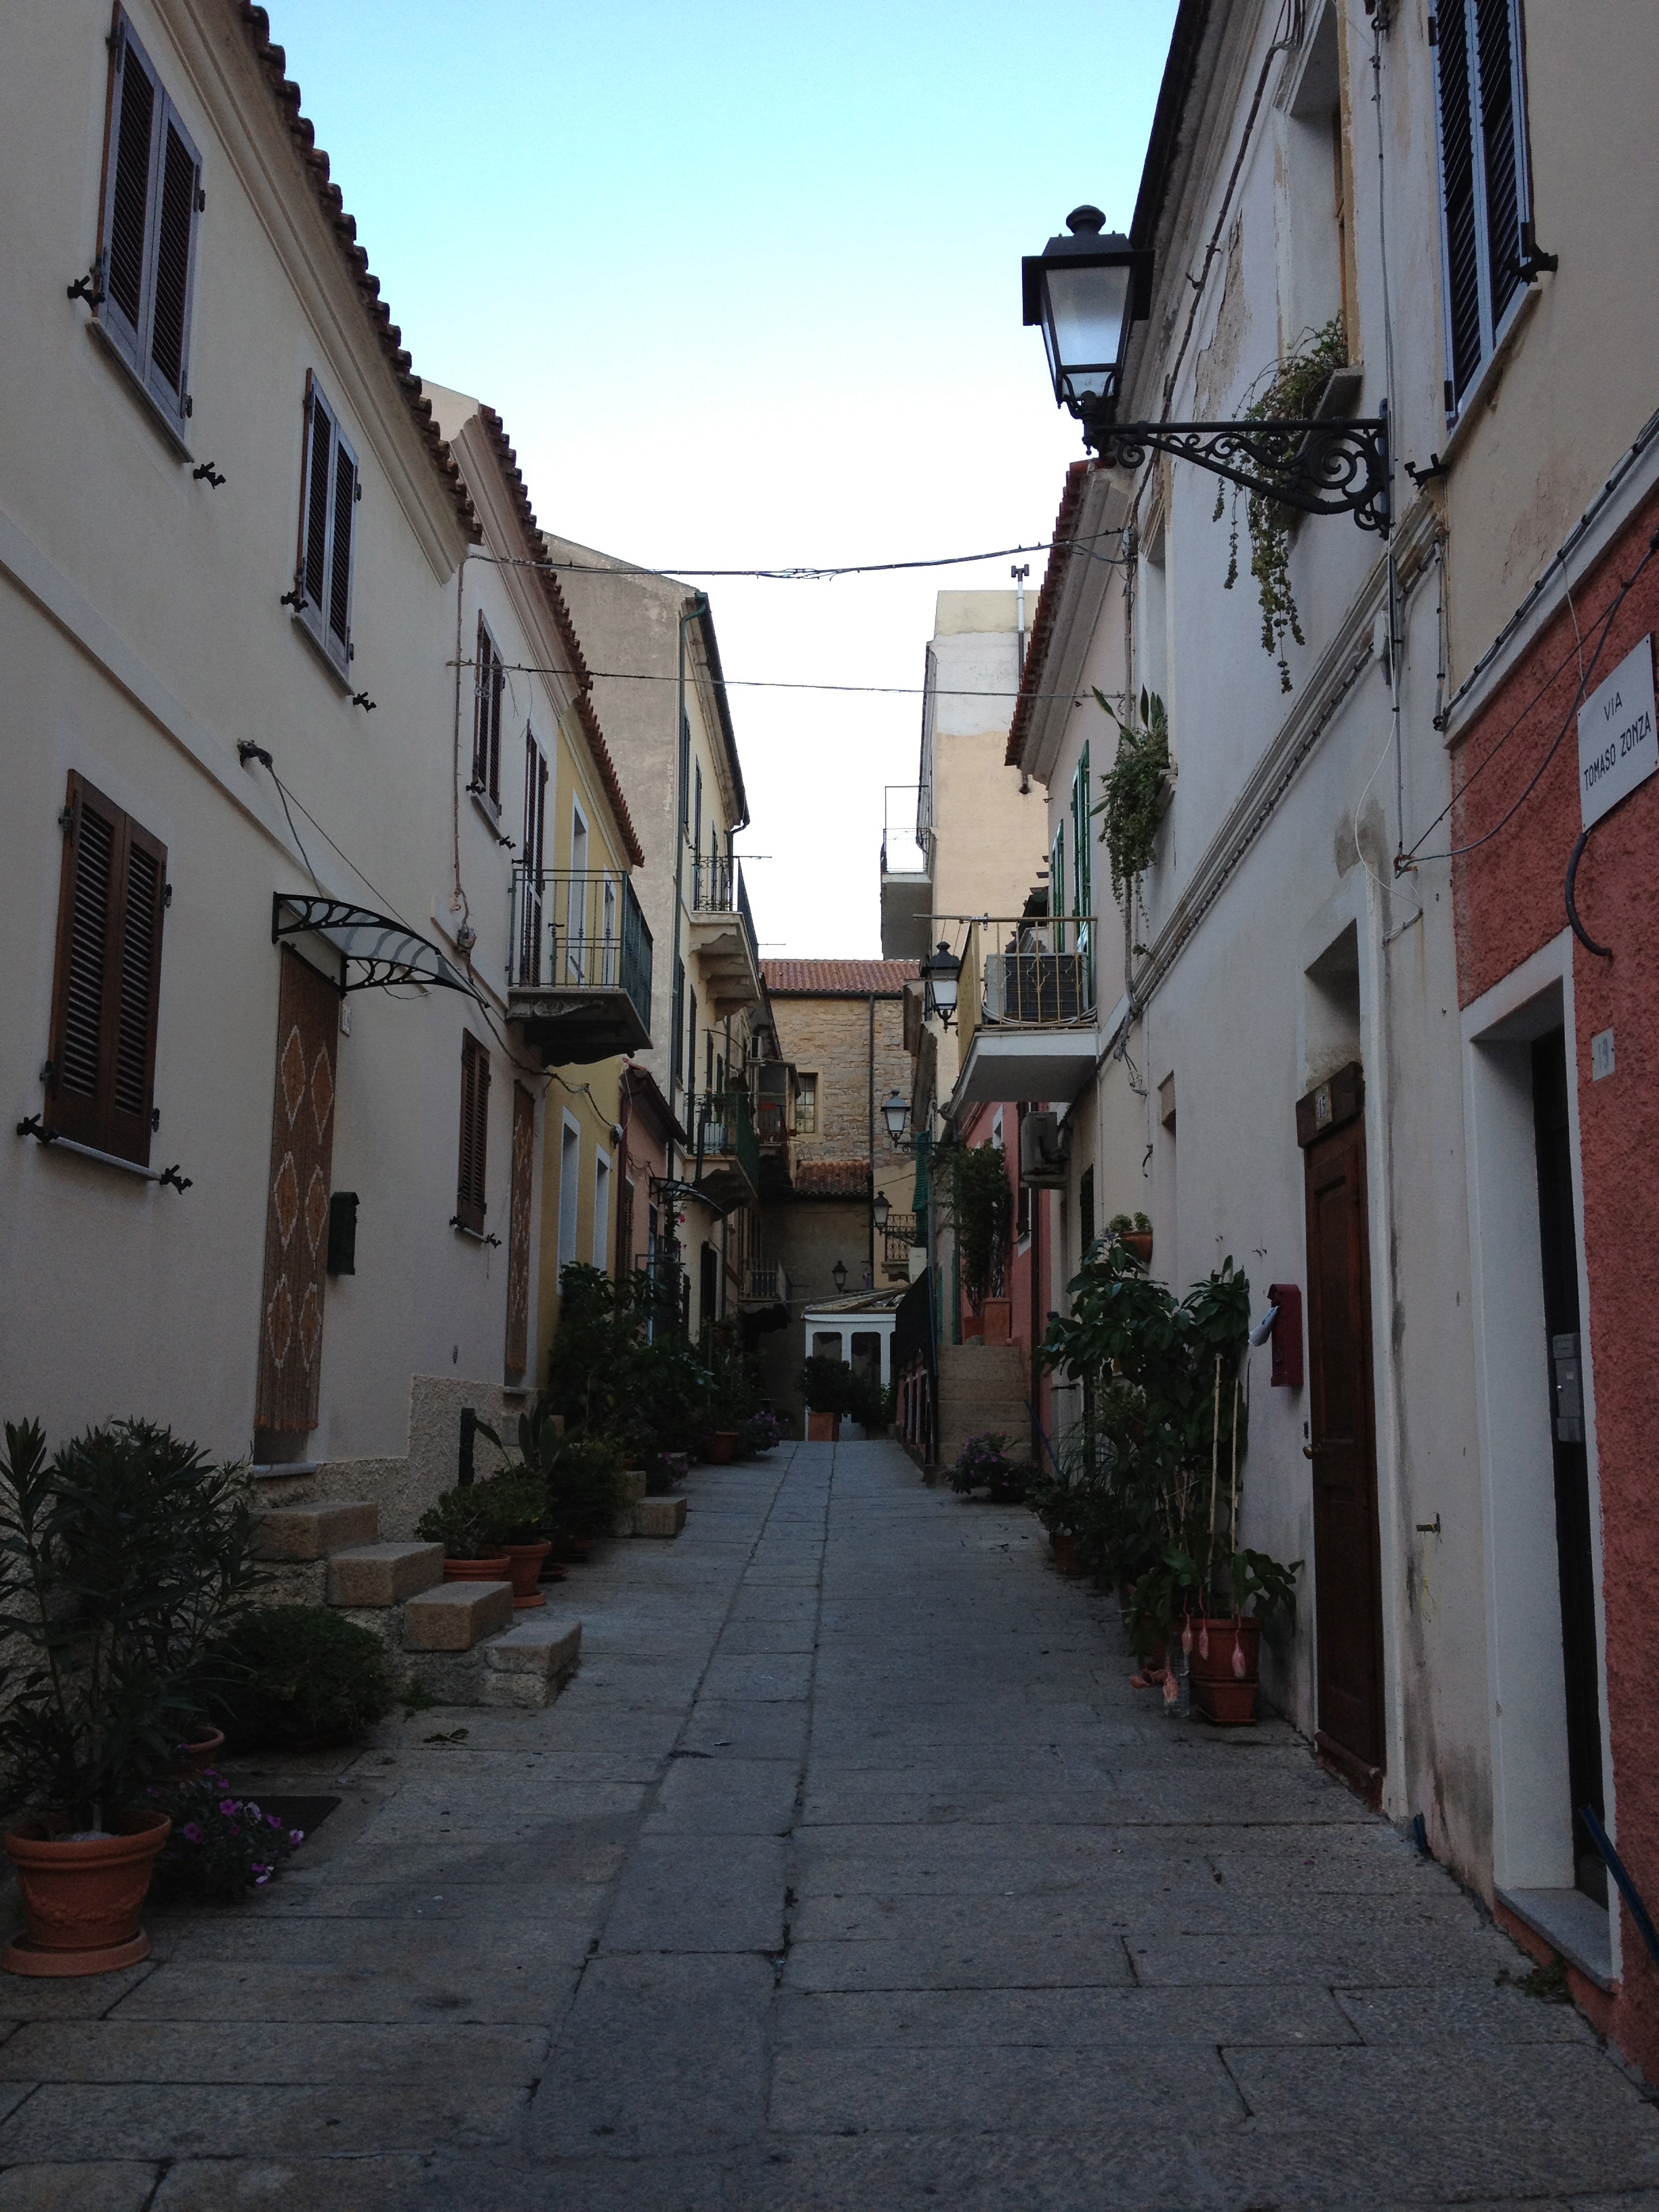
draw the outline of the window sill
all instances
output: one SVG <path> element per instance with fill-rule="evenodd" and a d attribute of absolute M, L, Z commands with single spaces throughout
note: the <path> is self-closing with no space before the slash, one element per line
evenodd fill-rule
<path fill-rule="evenodd" d="M 468 790 L 473 806 L 488 827 L 498 845 L 507 842 L 501 830 L 502 811 L 500 804 L 484 793 Z"/>
<path fill-rule="evenodd" d="M 145 419 L 160 435 L 174 460 L 188 465 L 196 458 L 178 428 L 169 419 L 152 393 L 109 335 L 107 329 L 94 313 L 86 326 L 101 355 L 114 369 L 131 396 L 136 400 Z"/>
<path fill-rule="evenodd" d="M 1448 470 L 1459 457 L 1473 434 L 1472 426 L 1480 416 L 1495 410 L 1501 380 L 1523 331 L 1534 313 L 1544 290 L 1541 281 L 1526 286 L 1492 353 L 1462 400 L 1455 417 L 1449 424 L 1440 462 Z"/>
<path fill-rule="evenodd" d="M 458 1236 L 480 1245 L 500 1247 L 501 1239 L 484 1231 L 475 1230 L 459 1221 L 457 1218 L 452 1217 L 449 1224 Z"/>
<path fill-rule="evenodd" d="M 143 1164 L 40 1129 L 37 1116 L 32 1116 L 17 1127 L 18 1135 L 34 1136 L 45 1151 L 70 1153 L 113 1169 L 136 1178 L 158 1184 L 176 1178 L 177 1169 L 160 1170 Z"/>
<path fill-rule="evenodd" d="M 268 1481 L 313 1476 L 319 1472 L 324 1463 L 311 1459 L 292 1462 L 255 1463 L 250 1466 L 248 1471 L 251 1479 L 256 1481 Z"/>

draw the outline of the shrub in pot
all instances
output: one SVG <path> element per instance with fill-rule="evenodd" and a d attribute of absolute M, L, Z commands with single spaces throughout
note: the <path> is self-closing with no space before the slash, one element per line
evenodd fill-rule
<path fill-rule="evenodd" d="M 885 1434 L 892 1422 L 896 1401 L 896 1391 L 890 1386 L 884 1389 L 877 1376 L 860 1370 L 853 1371 L 847 1410 L 870 1438 Z"/>
<path fill-rule="evenodd" d="M 841 1416 L 851 1411 L 852 1370 L 847 1362 L 815 1354 L 805 1361 L 801 1387 L 809 1413 L 809 1437 L 819 1441 L 833 1441 L 838 1436 Z"/>
<path fill-rule="evenodd" d="M 163 1426 L 128 1419 L 88 1431 L 49 1456 L 39 1423 L 7 1424 L 0 1480 L 0 1628 L 10 1638 L 20 1670 L 15 1692 L 0 1716 L 0 1771 L 12 1821 L 4 1842 L 24 1893 L 30 1932 L 3 1955 L 12 1972 L 58 1975 L 102 1972 L 146 1955 L 149 1946 L 137 1922 L 169 1822 L 146 1796 L 174 1770 L 183 1739 L 201 1735 L 201 1714 L 223 1685 L 213 1657 L 215 1636 L 246 1603 L 258 1573 L 251 1559 L 252 1511 L 243 1469 L 216 1465 Z"/>
<path fill-rule="evenodd" d="M 1152 1224 L 1143 1211 L 1133 1214 L 1121 1213 L 1113 1216 L 1107 1224 L 1107 1234 L 1127 1252 L 1143 1268 L 1150 1266 L 1153 1247 Z"/>
<path fill-rule="evenodd" d="M 360 1735 L 392 1710 L 394 1692 L 387 1652 L 378 1637 L 325 1606 L 286 1605 L 253 1608 L 235 1624 L 221 1649 L 221 1662 L 231 1685 L 228 1698 L 231 1736 L 241 1747 L 298 1747 L 344 1741 Z"/>
<path fill-rule="evenodd" d="M 548 1492 L 541 1479 L 520 1467 L 511 1467 L 500 1474 L 443 1492 L 417 1522 L 416 1533 L 422 1541 L 443 1544 L 445 1581 L 509 1580 L 511 1562 L 507 1547 L 511 1544 L 534 1545 L 547 1516 Z"/>
<path fill-rule="evenodd" d="M 963 1496 L 982 1487 L 988 1490 L 994 1503 L 1018 1503 L 1023 1499 L 1034 1473 L 1026 1459 L 1013 1455 L 1007 1436 L 993 1431 L 969 1439 L 950 1474 L 951 1487 Z"/>
<path fill-rule="evenodd" d="M 738 1450 L 739 1457 L 754 1455 L 774 1449 L 781 1439 L 784 1432 L 782 1425 L 775 1413 L 768 1407 L 749 1415 L 738 1431 Z"/>
<path fill-rule="evenodd" d="M 548 1473 L 548 1525 L 556 1543 L 568 1556 L 585 1557 L 595 1542 L 612 1534 L 617 1517 L 629 1501 L 623 1473 L 626 1462 L 622 1446 L 611 1437 L 598 1431 L 566 1437 Z"/>

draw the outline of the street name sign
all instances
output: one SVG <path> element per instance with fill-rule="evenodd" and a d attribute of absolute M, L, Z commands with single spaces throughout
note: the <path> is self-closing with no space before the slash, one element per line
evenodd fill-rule
<path fill-rule="evenodd" d="M 1578 751 L 1583 827 L 1588 829 L 1659 769 L 1659 738 L 1656 734 L 1652 641 L 1651 633 L 1633 649 L 1585 702 L 1578 715 Z"/>

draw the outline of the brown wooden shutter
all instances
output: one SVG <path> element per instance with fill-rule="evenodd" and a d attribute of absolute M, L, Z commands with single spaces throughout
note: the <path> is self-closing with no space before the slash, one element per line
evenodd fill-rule
<path fill-rule="evenodd" d="M 536 1110 L 534 1097 L 520 1085 L 514 1085 L 511 1188 L 507 1247 L 507 1300 L 505 1370 L 508 1381 L 520 1381 L 527 1368 L 531 1243 L 534 1169 Z"/>
<path fill-rule="evenodd" d="M 486 1175 L 489 1067 L 488 1050 L 471 1033 L 464 1031 L 462 1043 L 462 1085 L 456 1218 L 461 1228 L 483 1235 L 486 1209 Z"/>
<path fill-rule="evenodd" d="M 276 1071 L 255 1421 L 259 1429 L 306 1431 L 318 1421 L 340 1000 L 337 988 L 286 945 L 282 950 Z"/>
<path fill-rule="evenodd" d="M 149 1164 L 167 862 L 166 847 L 78 775 L 70 775 L 50 1042 L 46 1126 L 57 1134 L 141 1164 Z"/>

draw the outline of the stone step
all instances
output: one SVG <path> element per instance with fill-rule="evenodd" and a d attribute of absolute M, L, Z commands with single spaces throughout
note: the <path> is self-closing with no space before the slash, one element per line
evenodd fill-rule
<path fill-rule="evenodd" d="M 632 1507 L 632 1534 L 637 1537 L 677 1538 L 684 1527 L 688 1502 L 683 1496 L 641 1497 Z"/>
<path fill-rule="evenodd" d="M 514 1592 L 511 1582 L 468 1581 L 444 1583 L 408 1598 L 402 1607 L 402 1643 L 406 1652 L 469 1652 L 482 1638 L 510 1625 L 514 1612 Z"/>
<path fill-rule="evenodd" d="M 550 1704 L 580 1663 L 581 1623 L 544 1618 L 518 1625 L 483 1640 L 467 1651 L 409 1650 L 401 1656 L 406 1679 L 419 1682 L 429 1695 L 446 1704 L 503 1706 L 522 1710 L 538 1710 Z"/>
<path fill-rule="evenodd" d="M 620 1538 L 634 1534 L 633 1513 L 635 1504 L 645 1497 L 647 1478 L 644 1469 L 623 1470 L 620 1480 L 623 1503 L 614 1522 L 612 1534 Z"/>
<path fill-rule="evenodd" d="M 442 1583 L 443 1550 L 440 1544 L 386 1542 L 358 1545 L 332 1553 L 328 1559 L 327 1595 L 330 1604 L 351 1607 L 391 1607 Z"/>
<path fill-rule="evenodd" d="M 262 1560 L 291 1563 L 318 1561 L 343 1548 L 375 1543 L 379 1535 L 379 1507 L 375 1502 L 327 1499 L 307 1504 L 268 1508 L 256 1514 L 253 1554 Z"/>

